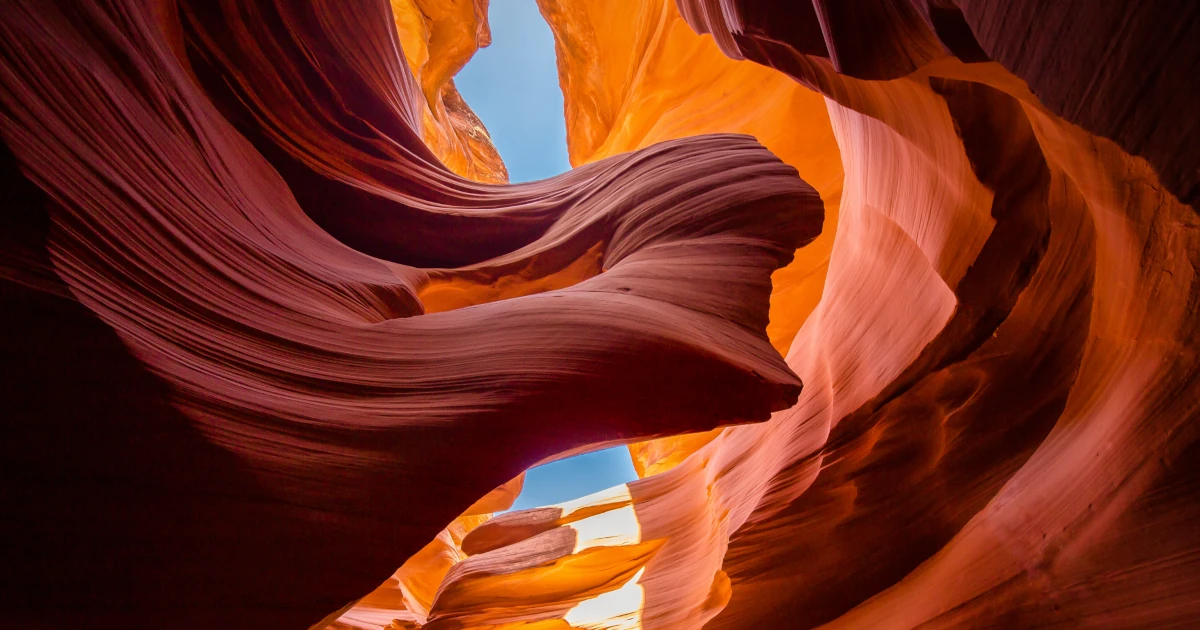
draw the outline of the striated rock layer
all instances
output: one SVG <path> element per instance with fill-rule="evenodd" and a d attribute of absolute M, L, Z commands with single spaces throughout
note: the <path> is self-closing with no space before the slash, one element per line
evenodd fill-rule
<path fill-rule="evenodd" d="M 538 0 L 556 38 L 573 172 L 542 182 L 503 187 L 504 168 L 450 78 L 488 37 L 485 1 L 113 0 L 97 3 L 13 0 L 0 8 L 0 100 L 7 190 L 1 267 L 5 512 L 12 515 L 2 620 L 27 626 L 607 629 L 874 627 L 1175 627 L 1200 620 L 1197 317 L 1200 229 L 1195 204 L 1197 10 L 1158 3 L 1013 1 Z M 513 501 L 523 468 L 556 456 L 626 441 L 642 479 L 579 500 L 491 517 Z"/>
<path fill-rule="evenodd" d="M 847 175 L 836 244 L 843 244 L 849 213 L 884 214 L 916 245 L 953 296 L 954 308 L 933 335 L 909 329 L 892 338 L 916 341 L 893 377 L 864 374 L 859 366 L 873 355 L 846 350 L 847 336 L 829 329 L 882 331 L 890 316 L 837 300 L 835 291 L 874 273 L 862 255 L 849 254 L 840 283 L 837 245 L 824 298 L 788 353 L 789 365 L 808 380 L 810 394 L 828 387 L 828 406 L 803 402 L 770 423 L 827 424 L 829 435 L 809 455 L 822 469 L 798 498 L 738 531 L 724 560 L 735 594 L 712 628 L 771 622 L 849 627 L 1096 625 L 1160 627 L 1200 617 L 1193 591 L 1200 579 L 1195 507 L 1198 473 L 1190 461 L 1196 438 L 1196 215 L 1159 184 L 1160 178 L 1185 201 L 1195 201 L 1178 165 L 1195 164 L 1196 152 L 1174 143 L 1194 132 L 1194 116 L 1176 125 L 1176 103 L 1195 97 L 1195 86 L 1162 83 L 1196 61 L 1197 47 L 1164 56 L 1165 46 L 1196 31 L 1196 17 L 1141 3 L 1120 9 L 1083 4 L 1068 13 L 1053 3 L 961 2 L 912 6 L 921 20 L 890 19 L 884 31 L 831 17 L 839 8 L 815 2 L 830 63 L 761 5 L 723 5 L 739 24 L 712 22 L 717 13 L 684 7 L 696 29 L 733 37 L 742 50 L 826 94 Z M 935 181 L 944 186 L 955 163 L 965 164 L 992 198 L 979 205 L 963 195 L 895 198 L 898 187 Z M 942 43 L 946 52 L 890 74 L 876 62 L 927 38 Z M 909 11 L 903 2 L 862 3 L 868 15 L 895 17 Z M 961 144 L 959 158 L 937 147 L 938 135 Z M 1110 137 L 1147 158 L 1150 165 L 1089 132 Z M 920 164 L 932 156 L 940 172 L 931 176 Z M 1004 65 L 958 61 L 982 61 L 981 51 Z M 872 42 L 846 52 L 844 41 Z M 895 80 L 866 83 L 847 75 Z"/>
<path fill-rule="evenodd" d="M 6 2 L 0 10 L 0 94 L 8 185 L 23 192 L 5 212 L 4 326 L 5 512 L 9 517 L 4 626 L 306 627 L 369 591 L 481 496 L 542 458 L 573 447 L 757 420 L 795 403 L 801 385 L 765 337 L 770 274 L 819 231 L 822 209 L 817 194 L 750 137 L 725 135 L 694 138 L 599 162 L 545 182 L 507 187 L 480 185 L 448 172 L 419 139 L 425 100 L 400 52 L 392 12 L 385 2 Z M 436 282 L 458 283 L 461 294 L 511 276 L 533 280 L 559 272 L 598 247 L 599 261 L 549 292 L 427 315 L 417 293 Z"/>
<path fill-rule="evenodd" d="M 1188 455 L 1196 439 L 1196 214 L 1158 184 L 1169 171 L 1144 161 L 1054 115 L 1015 75 L 987 58 L 956 8 L 882 3 L 814 3 L 815 21 L 800 8 L 769 3 L 681 3 L 682 15 L 732 57 L 755 59 L 824 94 L 845 175 L 822 297 L 787 350 L 789 364 L 808 384 L 799 404 L 763 425 L 731 428 L 702 441 L 659 440 L 634 447 L 634 456 L 657 474 L 629 485 L 643 536 L 667 540 L 639 579 L 646 593 L 640 623 L 647 628 L 852 627 L 1097 625 L 1116 627 L 1180 625 L 1200 615 L 1193 593 L 1200 575 L 1194 508 L 1198 477 Z M 615 101 L 636 102 L 644 78 L 688 64 L 657 38 Z M 555 32 L 621 33 L 599 10 L 571 13 Z M 659 107 L 629 107 L 611 128 L 690 115 L 668 100 Z M 667 32 L 674 18 L 667 7 L 625 37 Z M 777 100 L 734 100 L 729 130 L 747 120 L 736 108 L 770 112 Z M 1160 41 L 1114 41 L 1153 65 Z M 776 274 L 772 315 L 787 309 L 787 277 Z M 703 63 L 698 85 L 735 67 Z M 572 130 L 571 140 L 586 147 L 597 134 L 587 126 Z M 566 75 L 594 77 L 596 65 L 568 66 Z M 1195 33 L 1195 20 L 1186 14 L 1176 28 Z M 575 97 L 576 106 L 590 110 L 596 98 Z M 1151 89 L 1145 109 L 1164 107 Z M 1100 12 L 1098 30 L 1115 14 Z M 1142 6 L 1123 15 L 1136 22 Z M 812 169 L 793 161 L 806 179 Z M 812 114 L 798 107 L 793 121 Z M 1089 93 L 1091 108 L 1105 101 Z"/>
<path fill-rule="evenodd" d="M 655 554 L 605 566 L 614 593 L 634 583 L 642 593 L 632 612 L 613 607 L 604 621 L 575 627 L 661 628 L 1078 626 L 1143 627 L 1186 625 L 1200 616 L 1193 593 L 1200 579 L 1200 531 L 1194 521 L 1199 472 L 1189 463 L 1196 439 L 1195 214 L 1158 182 L 1171 176 L 1152 137 L 1133 143 L 1066 111 L 1054 98 L 1038 99 L 1022 79 L 1044 93 L 1028 70 L 976 41 L 963 9 L 874 2 L 833 17 L 843 6 L 814 5 L 822 20 L 769 3 L 680 6 L 640 1 L 614 12 L 608 3 L 543 1 L 542 8 L 557 36 L 573 162 L 580 164 L 690 133 L 749 130 L 814 184 L 827 204 L 825 232 L 774 277 L 769 332 L 808 387 L 798 404 L 769 422 L 630 445 L 642 479 L 593 500 L 595 507 L 552 506 L 493 519 L 461 542 L 464 569 L 446 574 L 441 589 L 458 596 L 434 603 L 431 627 L 510 627 L 504 623 L 548 623 L 599 599 L 587 585 L 557 596 L 558 610 L 518 578 L 528 596 L 500 603 L 477 576 L 480 565 L 506 575 L 532 575 L 528 562 L 555 572 L 589 547 L 553 546 L 566 527 L 590 532 L 592 549 L 657 542 Z M 1149 64 L 1160 41 L 1115 39 L 1113 46 L 1135 50 Z M 1165 101 L 1150 89 L 1141 108 L 1153 111 L 1190 89 L 1183 84 Z M 1098 135 L 1143 148 L 1149 164 Z M 748 62 L 718 59 L 717 51 L 781 69 L 776 75 Z M 1087 107 L 1113 102 L 1099 83 Z M 599 521 L 632 505 L 636 518 Z M 679 30 L 685 18 L 713 40 Z M 468 612 L 491 601 L 490 618 Z M 1097 30 L 1116 14 L 1099 12 Z M 1196 30 L 1186 14 L 1176 29 Z M 840 169 L 821 161 L 840 154 Z M 1124 15 L 1136 24 L 1141 6 Z"/>

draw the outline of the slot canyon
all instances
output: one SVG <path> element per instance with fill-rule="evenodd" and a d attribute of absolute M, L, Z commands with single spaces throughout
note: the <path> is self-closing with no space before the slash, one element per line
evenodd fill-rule
<path fill-rule="evenodd" d="M 553 35 L 572 170 L 548 179 L 516 184 L 453 77 L 491 38 L 488 0 L 0 0 L 0 312 L 3 628 L 236 628 L 362 630 L 705 630 L 909 628 L 1200 628 L 1200 3 L 1181 0 L 536 0 Z M 615 445 L 628 449 L 639 479 L 562 503 L 509 511 L 530 467 Z"/>

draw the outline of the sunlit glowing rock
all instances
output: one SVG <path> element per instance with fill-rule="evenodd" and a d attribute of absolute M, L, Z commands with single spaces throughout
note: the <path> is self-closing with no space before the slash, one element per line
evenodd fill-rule
<path fill-rule="evenodd" d="M 644 604 L 644 589 L 637 583 L 644 572 L 643 568 L 628 582 L 617 590 L 602 594 L 578 604 L 566 613 L 564 620 L 574 628 L 585 630 L 641 630 L 641 615 Z"/>
<path fill-rule="evenodd" d="M 1182 626 L 1200 617 L 1200 446 L 1199 225 L 1194 204 L 1196 12 L 1123 1 L 1068 11 L 1047 0 L 745 2 L 737 0 L 541 0 L 557 42 L 574 171 L 543 182 L 500 188 L 502 166 L 450 79 L 487 37 L 486 3 L 463 0 L 10 1 L 0 5 L 0 175 L 12 199 L 0 221 L 0 343 L 6 524 L 12 529 L 0 625 L 19 627 L 301 627 L 507 630 L 870 627 Z M 582 499 L 488 518 L 511 503 L 521 470 L 562 454 L 629 441 L 641 479 Z"/>
<path fill-rule="evenodd" d="M 772 306 L 768 332 L 775 347 L 785 353 L 794 335 L 820 298 L 835 228 L 843 178 L 838 149 L 823 98 L 781 74 L 754 63 L 734 61 L 724 56 L 710 38 L 698 37 L 680 16 L 672 0 L 621 1 L 619 11 L 607 0 L 537 0 L 555 36 L 566 111 L 569 155 L 574 166 L 652 145 L 657 142 L 711 132 L 750 133 L 784 161 L 798 169 L 800 176 L 820 193 L 827 211 L 821 237 L 798 252 L 794 261 L 773 276 Z"/>
<path fill-rule="evenodd" d="M 491 509 L 479 499 L 538 461 L 593 443 L 710 430 L 724 423 L 761 421 L 796 401 L 802 385 L 766 339 L 771 274 L 819 231 L 823 207 L 817 194 L 752 138 L 718 134 L 665 143 L 536 183 L 507 187 L 478 184 L 451 173 L 420 138 L 427 98 L 398 49 L 394 15 L 387 2 L 191 1 L 89 3 L 19 0 L 0 4 L 0 103 L 4 182 L 15 200 L 4 216 L 2 364 L 13 374 L 3 382 L 0 416 L 22 429 L 4 439 L 5 483 L 6 516 L 22 548 L 6 556 L 7 569 L 23 578 L 5 589 L 0 626 L 301 627 L 396 606 L 396 619 L 445 627 L 491 617 L 537 593 L 548 619 L 629 581 L 662 544 L 655 540 L 574 550 L 578 534 L 568 526 L 549 531 L 548 566 L 518 555 L 519 577 L 494 552 L 457 560 L 458 542 L 430 543 L 465 511 Z M 603 242 L 602 266 L 567 287 L 429 314 L 417 295 L 436 281 L 490 284 L 521 270 L 528 281 L 566 269 Z M 359 611 L 351 606 L 391 576 L 397 583 Z"/>
<path fill-rule="evenodd" d="M 853 45 L 884 12 L 841 23 L 819 48 L 781 36 L 797 33 L 785 9 L 759 2 L 762 21 L 752 27 L 805 54 L 789 57 L 769 47 L 748 50 L 824 92 L 845 175 L 833 251 L 820 305 L 804 322 L 787 356 L 810 385 L 800 404 L 767 424 L 634 446 L 640 471 L 659 475 L 630 484 L 644 535 L 667 540 L 644 574 L 647 616 L 670 628 L 699 628 L 710 599 L 701 584 L 683 579 L 721 566 L 733 583 L 727 608 L 706 627 L 806 627 L 838 619 L 845 626 L 995 623 L 995 619 L 1177 619 L 1196 614 L 1186 595 L 1200 571 L 1155 563 L 1161 551 L 1144 543 L 1119 555 L 1080 530 L 1102 502 L 1115 514 L 1130 507 L 1095 479 L 1143 479 L 1138 462 L 1159 461 L 1154 477 L 1175 497 L 1197 487 L 1194 471 L 1165 464 L 1186 446 L 1139 439 L 1103 458 L 1086 432 L 1113 437 L 1111 431 L 1184 431 L 1196 406 L 1196 397 L 1154 399 L 1196 385 L 1190 371 L 1154 370 L 1094 350 L 1133 317 L 1141 337 L 1161 352 L 1151 364 L 1175 364 L 1174 349 L 1192 346 L 1195 324 L 1180 318 L 1193 273 L 1164 270 L 1196 257 L 1193 212 L 1159 189 L 1156 175 L 1142 162 L 1053 116 L 1016 78 L 995 64 L 964 65 L 926 44 L 937 39 L 914 12 Z M 1137 527 L 1159 527 L 1175 549 L 1195 549 L 1177 523 L 1182 502 L 1157 499 L 1158 512 L 1090 527 L 1126 542 Z M 1090 564 L 1136 566 L 1168 604 L 1139 603 L 1129 580 L 1117 588 Z M 667 487 L 667 496 L 708 497 L 694 509 L 655 510 L 636 499 L 646 486 Z M 714 32 L 695 15 L 745 18 L 741 2 L 689 4 L 692 22 Z M 656 47 L 633 66 L 639 78 L 685 65 Z M 1107 592 L 1126 591 L 1114 608 L 1068 595 L 1076 579 Z M 939 35 L 964 34 L 952 11 L 934 16 Z M 1136 307 L 1139 282 L 1153 288 L 1159 314 Z M 627 116 L 674 116 L 669 103 L 629 108 Z M 903 47 L 922 51 L 907 69 L 885 65 Z M 593 142 L 596 124 L 577 124 L 569 136 L 584 147 Z M 1049 583 L 1058 594 L 1052 601 L 1073 601 L 1066 616 L 1039 597 Z M 944 42 L 952 52 L 977 58 L 966 38 Z M 1027 575 L 1054 557 L 1064 574 Z M 606 55 L 561 55 L 585 69 Z M 1029 538 L 1023 560 L 1010 549 L 1017 532 Z M 729 128 L 740 129 L 736 113 L 748 100 L 731 98 Z M 1118 242 L 1153 252 L 1142 258 L 1112 248 Z M 1055 545 L 1079 549 L 1080 559 L 1066 564 Z M 1153 235 L 1164 229 L 1192 235 L 1169 243 Z M 717 30 L 722 47 L 748 41 Z M 1017 504 L 1039 504 L 1037 525 Z M 867 83 L 838 72 L 893 80 Z M 615 19 L 594 11 L 575 21 Z M 587 31 L 573 22 L 558 32 Z M 1125 379 L 1133 389 L 1108 388 Z M 730 550 L 718 549 L 736 531 Z M 1081 481 L 1047 481 L 1059 475 Z"/>
<path fill-rule="evenodd" d="M 413 76 L 419 85 L 425 104 L 421 112 L 421 137 L 447 167 L 463 177 L 486 183 L 507 183 L 507 171 L 485 127 L 458 92 L 452 78 L 479 48 L 488 46 L 492 40 L 487 20 L 488 0 L 390 0 L 400 44 Z"/>
<path fill-rule="evenodd" d="M 1162 190 L 1147 164 L 1054 116 L 1017 78 L 996 64 L 962 65 L 930 41 L 974 62 L 984 55 L 953 8 L 932 17 L 936 36 L 915 12 L 870 39 L 854 39 L 873 28 L 843 20 L 833 39 L 797 57 L 759 56 L 829 95 L 817 125 L 831 124 L 846 177 L 837 221 L 825 233 L 835 244 L 815 314 L 778 298 L 786 277 L 776 272 L 771 317 L 798 310 L 788 361 L 810 384 L 800 404 L 766 424 L 657 440 L 630 447 L 643 480 L 628 484 L 643 537 L 666 540 L 639 580 L 645 591 L 644 618 L 663 628 L 809 627 L 829 621 L 840 627 L 1040 623 L 1067 620 L 1123 625 L 1135 619 L 1180 620 L 1200 613 L 1188 595 L 1200 575 L 1195 563 L 1161 563 L 1162 548 L 1137 536 L 1142 527 L 1162 533 L 1165 548 L 1193 555 L 1185 497 L 1200 487 L 1184 453 L 1197 438 L 1187 419 L 1195 413 L 1196 397 L 1167 394 L 1196 388 L 1191 361 L 1196 324 L 1182 317 L 1197 255 L 1194 213 Z M 646 124 L 664 126 L 679 119 L 678 135 L 719 129 L 745 131 L 741 109 L 769 111 L 779 99 L 727 98 L 693 86 L 689 98 L 672 98 L 670 82 L 704 84 L 735 63 L 693 63 L 665 43 L 672 11 L 655 3 L 634 3 L 622 12 L 548 0 L 541 4 L 558 37 L 573 160 L 638 147 Z M 918 51 L 907 68 L 886 65 L 904 47 Z M 1074 593 L 1076 583 L 1109 594 L 1104 602 Z M 710 102 L 728 117 L 699 115 Z M 787 32 L 778 9 L 767 24 Z M 891 80 L 868 83 L 837 72 Z M 1120 579 L 1096 567 L 1123 567 Z M 1189 235 L 1161 240 L 1161 231 Z"/>

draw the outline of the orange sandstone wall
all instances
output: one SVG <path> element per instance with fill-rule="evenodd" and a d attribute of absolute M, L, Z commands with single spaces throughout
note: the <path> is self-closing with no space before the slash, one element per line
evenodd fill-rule
<path fill-rule="evenodd" d="M 976 42 L 969 23 L 980 14 L 950 6 L 863 1 L 855 12 L 834 3 L 785 8 L 771 3 L 685 3 L 683 14 L 714 41 L 673 29 L 680 19 L 669 4 L 635 3 L 614 11 L 609 3 L 540 3 L 558 38 L 572 157 L 577 164 L 676 135 L 718 130 L 754 133 L 838 205 L 826 220 L 827 266 L 815 311 L 780 298 L 788 277 L 774 274 L 772 326 L 793 312 L 799 334 L 784 336 L 788 363 L 807 383 L 799 403 L 766 423 L 631 445 L 642 478 L 596 511 L 635 507 L 637 540 L 662 543 L 633 582 L 643 593 L 634 614 L 612 613 L 610 627 L 699 628 L 1039 625 L 1157 626 L 1195 619 L 1198 575 L 1194 499 L 1200 478 L 1188 455 L 1196 441 L 1195 295 L 1198 235 L 1194 211 L 1162 188 L 1156 166 L 1058 117 L 1009 69 L 987 61 L 997 42 Z M 495 519 L 465 541 L 483 564 L 553 536 L 579 518 L 566 506 Z M 783 124 L 788 99 L 748 97 L 752 91 L 796 90 L 795 103 L 822 103 L 824 113 L 797 107 L 794 125 Z M 563 614 L 514 601 L 507 612 L 530 619 Z M 708 54 L 717 50 L 777 67 L 778 74 Z M 820 171 L 820 158 L 838 154 L 842 169 Z M 820 138 L 827 124 L 837 142 L 809 142 L 804 153 L 800 139 Z M 721 82 L 736 75 L 742 91 Z M 613 524 L 614 539 L 632 530 Z M 1134 46 L 1121 36 L 1114 48 Z"/>
<path fill-rule="evenodd" d="M 539 6 L 555 35 L 561 87 L 564 93 L 570 158 L 577 166 L 666 140 L 713 132 L 751 134 L 819 191 L 826 207 L 822 236 L 796 254 L 796 260 L 773 277 L 772 311 L 768 331 L 775 347 L 784 353 L 794 335 L 820 298 L 836 225 L 843 178 L 838 146 L 822 96 L 769 69 L 753 63 L 734 61 L 724 56 L 710 38 L 698 37 L 681 17 L 672 0 L 628 2 L 615 9 L 612 3 L 593 0 L 539 0 Z"/>
<path fill-rule="evenodd" d="M 421 138 L 450 170 L 466 178 L 485 183 L 508 183 L 507 171 L 484 126 L 455 88 L 452 78 L 479 48 L 490 45 L 491 35 L 487 20 L 488 0 L 458 0 L 450 2 L 407 0 L 390 0 L 391 7 L 399 37 L 399 44 L 413 76 L 419 86 L 426 106 L 421 112 Z"/>
<path fill-rule="evenodd" d="M 53 2 L 21 0 L 0 5 L 0 108 L 4 183 L 17 193 L 4 218 L 2 363 L 7 369 L 0 414 L 15 429 L 3 445 L 5 511 L 14 541 L 1 614 L 5 626 L 307 627 L 370 592 L 487 493 L 543 458 L 596 443 L 710 430 L 724 423 L 758 421 L 795 402 L 802 386 L 766 337 L 771 274 L 820 231 L 823 210 L 817 193 L 751 137 L 712 135 L 663 143 L 532 184 L 491 187 L 454 174 L 421 139 L 426 96 L 401 54 L 391 6 L 383 2 Z M 418 295 L 434 282 L 491 285 L 519 272 L 534 280 L 568 268 L 603 243 L 602 267 L 569 287 L 470 307 L 429 313 Z"/>
<path fill-rule="evenodd" d="M 2 416 L 14 429 L 1 448 L 13 548 L 0 619 L 21 626 L 299 627 L 514 630 L 865 627 L 1165 627 L 1198 619 L 1197 298 L 1200 227 L 1195 215 L 1194 84 L 1198 12 L 1162 4 L 892 0 L 539 2 L 557 38 L 573 172 L 542 182 L 496 188 L 504 169 L 450 79 L 487 37 L 485 2 L 113 1 L 98 3 L 16 0 L 0 7 L 0 175 L 12 196 L 0 235 Z M 549 457 L 628 442 L 642 479 L 567 503 L 488 517 L 510 503 L 522 470 Z"/>

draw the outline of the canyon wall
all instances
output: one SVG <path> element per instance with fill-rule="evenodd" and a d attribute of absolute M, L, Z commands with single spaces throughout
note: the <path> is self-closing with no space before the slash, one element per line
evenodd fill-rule
<path fill-rule="evenodd" d="M 391 9 L 384 2 L 31 2 L 0 7 L 0 111 L 4 112 L 5 182 L 21 194 L 5 212 L 4 337 L 5 498 L 9 524 L 4 626 L 306 627 L 370 591 L 482 496 L 538 461 L 574 447 L 760 420 L 795 403 L 801 385 L 765 336 L 771 273 L 821 229 L 820 198 L 787 167 L 748 136 L 703 136 L 599 162 L 544 182 L 506 187 L 478 184 L 448 171 L 420 139 L 425 100 L 400 52 Z M 417 294 L 433 284 L 448 284 L 466 300 L 503 278 L 542 278 L 568 269 L 577 274 L 555 291 L 428 314 Z M 597 268 L 571 265 L 600 244 Z"/>
<path fill-rule="evenodd" d="M 504 187 L 504 166 L 450 78 L 488 37 L 485 2 L 109 0 L 98 4 L 15 0 L 0 9 L 0 100 L 7 190 L 0 277 L 4 314 L 5 511 L 13 517 L 3 620 L 28 626 L 474 628 L 1139 627 L 1184 626 L 1200 617 L 1197 306 L 1200 233 L 1195 209 L 1197 9 L 1164 3 L 999 1 L 538 0 L 555 35 L 573 171 L 545 181 Z M 573 452 L 626 442 L 641 479 L 577 501 L 504 514 L 528 466 Z"/>

